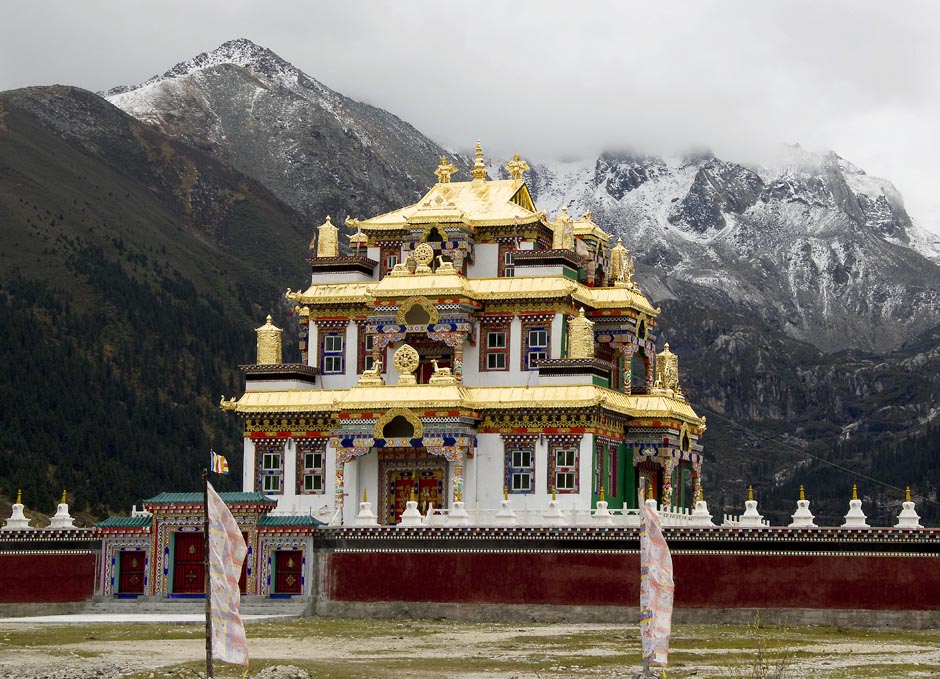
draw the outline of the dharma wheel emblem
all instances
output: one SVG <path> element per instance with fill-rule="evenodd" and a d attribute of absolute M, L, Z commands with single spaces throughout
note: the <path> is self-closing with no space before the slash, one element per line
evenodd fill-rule
<path fill-rule="evenodd" d="M 404 344 L 394 353 L 393 360 L 393 364 L 400 374 L 398 384 L 416 384 L 416 379 L 413 373 L 419 367 L 420 357 L 416 350 L 408 344 Z"/>
<path fill-rule="evenodd" d="M 420 265 L 428 266 L 434 260 L 434 251 L 432 247 L 426 243 L 422 243 L 416 247 L 414 251 L 414 260 Z"/>

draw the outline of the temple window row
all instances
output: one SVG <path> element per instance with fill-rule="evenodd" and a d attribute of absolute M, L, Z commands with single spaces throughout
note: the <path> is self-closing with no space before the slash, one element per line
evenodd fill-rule
<path fill-rule="evenodd" d="M 534 494 L 536 490 L 536 458 L 534 444 L 507 446 L 505 462 L 506 468 L 506 488 L 510 494 Z M 579 451 L 576 446 L 561 444 L 550 447 L 548 470 L 546 478 L 550 480 L 545 492 L 555 491 L 560 494 L 579 493 L 578 480 Z"/>

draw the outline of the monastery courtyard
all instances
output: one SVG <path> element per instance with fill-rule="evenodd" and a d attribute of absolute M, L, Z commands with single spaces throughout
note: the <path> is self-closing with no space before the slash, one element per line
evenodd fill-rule
<path fill-rule="evenodd" d="M 306 670 L 313 678 L 350 679 L 444 679 L 555 679 L 632 677 L 639 664 L 639 637 L 637 625 L 468 623 L 451 621 L 351 620 L 311 618 L 247 623 L 253 677 L 271 665 L 292 665 Z M 840 679 L 871 677 L 940 677 L 940 641 L 932 631 L 895 631 L 810 627 L 712 626 L 678 626 L 674 632 L 668 677 L 822 677 Z M 50 624 L 0 619 L 0 678 L 99 679 L 150 679 L 196 677 L 204 660 L 205 643 L 202 624 Z M 216 663 L 216 677 L 242 677 L 238 667 Z M 755 667 L 763 659 L 765 672 Z"/>

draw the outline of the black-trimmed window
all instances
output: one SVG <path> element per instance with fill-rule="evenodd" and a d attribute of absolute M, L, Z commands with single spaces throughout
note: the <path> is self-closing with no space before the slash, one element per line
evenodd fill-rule
<path fill-rule="evenodd" d="M 507 485 L 510 493 L 523 494 L 533 493 L 535 488 L 535 471 L 534 467 L 535 459 L 534 450 L 530 447 L 512 447 L 507 452 Z"/>
<path fill-rule="evenodd" d="M 321 494 L 325 492 L 324 477 L 324 452 L 321 450 L 303 451 L 302 456 L 302 492 L 306 494 Z"/>
<path fill-rule="evenodd" d="M 523 360 L 523 370 L 536 370 L 538 362 L 549 358 L 549 346 L 550 336 L 548 326 L 530 326 L 526 328 L 526 337 Z"/>
<path fill-rule="evenodd" d="M 344 371 L 344 362 L 345 334 L 338 332 L 326 332 L 321 339 L 321 372 L 324 374 L 342 374 Z"/>
<path fill-rule="evenodd" d="M 503 371 L 508 369 L 508 329 L 491 329 L 485 331 L 485 370 L 490 371 Z"/>
<path fill-rule="evenodd" d="M 508 277 L 514 277 L 514 251 L 508 250 L 503 253 L 503 276 Z"/>
<path fill-rule="evenodd" d="M 278 451 L 266 450 L 261 452 L 260 468 L 259 471 L 260 488 L 262 492 L 272 494 L 278 494 L 282 492 L 283 470 L 283 451 Z"/>
<path fill-rule="evenodd" d="M 553 457 L 554 487 L 559 494 L 578 492 L 578 457 L 579 451 L 577 447 L 564 446 L 553 448 Z"/>

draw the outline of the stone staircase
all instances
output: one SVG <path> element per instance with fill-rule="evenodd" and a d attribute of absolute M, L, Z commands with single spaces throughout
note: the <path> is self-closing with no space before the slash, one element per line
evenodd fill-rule
<path fill-rule="evenodd" d="M 82 614 L 107 616 L 122 615 L 202 615 L 205 610 L 205 600 L 201 598 L 195 599 L 171 599 L 160 597 L 139 597 L 135 599 L 125 599 L 97 596 L 82 610 Z M 242 596 L 240 610 L 241 615 L 300 618 L 306 616 L 311 604 L 311 598 L 303 596 L 273 599 L 259 596 Z"/>

